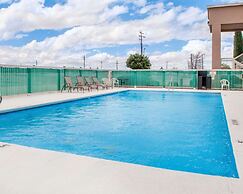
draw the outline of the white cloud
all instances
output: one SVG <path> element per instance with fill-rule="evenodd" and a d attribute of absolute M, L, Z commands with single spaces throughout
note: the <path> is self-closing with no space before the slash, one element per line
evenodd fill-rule
<path fill-rule="evenodd" d="M 164 10 L 164 4 L 160 2 L 159 3 L 146 5 L 141 8 L 139 12 L 141 14 L 151 13 L 152 12 L 153 14 L 160 13 Z"/>
<path fill-rule="evenodd" d="M 125 0 L 126 3 L 132 3 L 137 6 L 140 7 L 142 7 L 146 5 L 147 4 L 147 0 Z"/>
<path fill-rule="evenodd" d="M 151 61 L 154 65 L 153 68 L 158 68 L 163 65 L 168 61 L 170 64 L 182 69 L 186 67 L 188 58 L 190 54 L 200 51 L 206 54 L 206 58 L 207 66 L 210 67 L 211 55 L 211 46 L 209 30 L 207 24 L 207 16 L 206 12 L 198 8 L 176 6 L 172 3 L 165 4 L 161 3 L 149 4 L 144 0 L 123 0 L 124 4 L 115 5 L 118 0 L 81 0 L 68 0 L 66 4 L 62 5 L 58 4 L 52 7 L 44 7 L 44 0 L 21 0 L 0 11 L 1 18 L 0 23 L 0 39 L 19 38 L 26 36 L 27 32 L 39 29 L 58 29 L 69 28 L 71 29 L 58 36 L 46 39 L 40 42 L 35 40 L 21 47 L 0 46 L 0 63 L 15 64 L 34 64 L 36 59 L 42 65 L 49 65 L 64 66 L 62 65 L 79 66 L 82 64 L 82 55 L 85 49 L 107 47 L 115 45 L 129 45 L 138 43 L 138 32 L 141 30 L 146 33 L 146 44 L 159 43 L 174 40 L 183 40 L 188 42 L 181 50 L 172 52 L 163 53 L 159 50 L 155 53 L 150 54 Z M 88 66 L 95 68 L 100 65 L 101 60 L 104 64 L 104 68 L 112 68 L 117 60 L 119 60 L 121 68 L 125 68 L 125 61 L 127 56 L 116 56 L 106 53 L 98 53 L 87 58 Z M 118 15 L 129 12 L 127 4 L 132 2 L 137 8 L 138 12 L 148 14 L 146 18 L 126 21 L 120 19 Z M 229 39 L 230 35 L 226 34 L 223 38 L 223 52 L 230 56 L 231 46 L 225 43 L 225 39 Z M 135 52 L 133 48 L 129 53 Z"/>
<path fill-rule="evenodd" d="M 166 63 L 168 63 L 169 68 L 173 68 L 174 67 L 180 69 L 186 69 L 190 55 L 191 54 L 195 54 L 199 52 L 200 52 L 205 55 L 205 59 L 204 64 L 206 69 L 211 69 L 211 60 L 212 54 L 211 56 L 212 51 L 211 46 L 212 42 L 207 40 L 206 41 L 198 40 L 190 40 L 181 50 L 172 52 L 162 53 L 157 53 L 151 56 L 150 58 L 154 69 L 158 69 L 162 66 L 164 68 L 166 67 Z M 223 40 L 222 43 L 222 56 L 225 58 L 232 58 L 232 44 Z"/>
<path fill-rule="evenodd" d="M 82 57 L 83 53 L 81 49 L 80 52 L 73 52 L 73 49 L 59 50 L 58 52 L 50 50 L 50 48 L 47 48 L 43 45 L 37 49 L 34 49 L 36 43 L 34 42 L 22 48 L 10 47 L 0 47 L 0 53 L 1 63 L 13 64 L 32 65 L 34 64 L 37 58 L 39 65 L 52 66 L 70 66 L 81 67 L 83 62 L 82 61 Z M 211 41 L 194 40 L 190 40 L 182 49 L 177 51 L 171 52 L 161 53 L 163 52 L 157 52 L 149 54 L 150 59 L 153 65 L 151 69 L 159 69 L 161 66 L 165 68 L 167 61 L 170 69 L 171 68 L 175 67 L 179 69 L 183 69 L 187 68 L 187 62 L 191 53 L 201 52 L 205 54 L 205 67 L 209 69 L 211 66 Z M 87 52 L 87 68 L 94 68 L 101 67 L 101 61 L 103 61 L 103 69 L 114 69 L 117 59 L 119 62 L 119 69 L 127 69 L 125 64 L 127 56 L 116 56 L 104 52 L 91 55 Z M 232 57 L 232 44 L 222 41 L 222 57 Z M 128 55 L 136 52 L 136 49 L 128 52 Z"/>
<path fill-rule="evenodd" d="M 57 4 L 52 7 L 44 7 L 44 0 L 22 0 L 11 4 L 8 8 L 0 9 L 1 20 L 0 21 L 0 39 L 9 39 L 14 37 L 17 32 L 29 32 L 38 29 L 60 29 L 74 27 L 74 26 L 91 25 L 99 24 L 120 14 L 128 10 L 123 6 L 117 6 L 110 8 L 108 7 L 113 3 L 117 0 L 104 0 L 100 1 L 94 0 L 82 0 L 82 2 L 79 0 L 68 0 L 67 3 L 63 5 Z"/>
<path fill-rule="evenodd" d="M 122 21 L 118 20 L 106 22 L 99 24 L 84 25 L 72 28 L 63 34 L 57 37 L 49 38 L 41 42 L 34 41 L 26 46 L 35 49 L 46 47 L 54 51 L 76 47 L 79 48 L 96 48 L 122 44 L 136 44 L 138 41 L 138 31 L 144 31 L 147 37 L 146 44 L 158 43 L 175 39 L 180 40 L 184 40 L 199 39 L 211 39 L 206 21 L 206 16 L 202 10 L 191 8 L 174 7 L 162 13 L 153 14 L 143 19 L 140 19 L 128 21 Z M 192 18 L 186 16 L 188 13 Z M 191 12 L 187 11 L 191 9 Z"/>

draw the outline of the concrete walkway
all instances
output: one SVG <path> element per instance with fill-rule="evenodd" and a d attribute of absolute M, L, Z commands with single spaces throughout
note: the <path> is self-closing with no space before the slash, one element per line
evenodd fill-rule
<path fill-rule="evenodd" d="M 66 92 L 61 93 L 61 92 L 36 93 L 31 94 L 27 94 L 12 96 L 3 97 L 3 101 L 0 105 L 0 113 L 12 112 L 14 110 L 20 110 L 37 107 L 43 106 L 51 104 L 55 104 L 60 103 L 76 100 L 89 97 L 93 97 L 108 94 L 124 91 L 127 89 L 114 88 L 116 89 L 105 90 L 101 90 L 97 91 L 98 90 L 94 90 L 91 92 L 84 92 L 86 93 L 78 92 L 74 92 L 70 93 Z"/>
<path fill-rule="evenodd" d="M 228 121 L 233 146 L 240 179 L 236 179 L 221 177 L 204 175 L 161 169 L 112 161 L 81 156 L 51 151 L 32 148 L 9 144 L 0 143 L 0 194 L 82 194 L 80 193 L 88 194 L 243 194 L 243 144 L 237 143 L 243 139 L 243 100 L 243 92 L 223 92 L 222 95 Z M 0 111 L 8 111 L 12 108 L 22 108 L 25 106 L 33 106 L 51 102 L 71 100 L 84 97 L 87 95 L 105 94 L 103 92 L 98 93 L 80 94 L 59 94 L 55 93 L 47 94 L 38 94 L 27 96 L 5 98 L 4 102 L 1 106 Z M 237 120 L 238 125 L 233 125 L 232 120 Z M 107 93 L 115 91 L 104 91 Z M 122 91 L 118 89 L 116 91 Z"/>

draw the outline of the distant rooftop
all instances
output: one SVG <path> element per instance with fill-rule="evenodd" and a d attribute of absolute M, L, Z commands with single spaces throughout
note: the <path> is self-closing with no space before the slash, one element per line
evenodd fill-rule
<path fill-rule="evenodd" d="M 208 9 L 215 8 L 231 7 L 239 6 L 243 6 L 243 2 L 241 3 L 229 3 L 225 4 L 211 5 L 208 6 Z"/>

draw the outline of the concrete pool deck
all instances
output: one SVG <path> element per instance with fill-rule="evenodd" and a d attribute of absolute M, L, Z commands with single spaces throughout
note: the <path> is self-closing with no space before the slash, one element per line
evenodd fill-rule
<path fill-rule="evenodd" d="M 229 91 L 222 91 L 222 97 L 227 118 L 238 171 L 240 178 L 236 179 L 216 176 L 212 176 L 183 172 L 149 167 L 125 163 L 93 158 L 58 152 L 32 148 L 10 144 L 0 143 L 0 193 L 7 194 L 34 194 L 42 193 L 49 194 L 74 194 L 78 193 L 93 194 L 186 194 L 243 194 L 243 144 L 238 142 L 243 140 L 243 92 Z M 95 95 L 100 95 L 123 91 L 123 89 L 116 89 L 89 93 L 47 93 L 27 95 L 22 95 L 4 98 L 3 104 L 0 105 L 0 112 L 7 112 L 13 109 L 21 109 L 27 107 L 33 107 L 41 105 L 78 99 Z M 172 90 L 176 91 L 199 92 L 196 90 Z M 236 120 L 239 125 L 234 125 L 232 120 Z M 156 91 L 161 89 L 152 89 Z M 214 91 L 205 91 L 208 92 L 216 92 Z"/>

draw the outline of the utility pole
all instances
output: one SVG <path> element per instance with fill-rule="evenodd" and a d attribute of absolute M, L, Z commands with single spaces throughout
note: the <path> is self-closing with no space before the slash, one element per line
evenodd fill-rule
<path fill-rule="evenodd" d="M 118 64 L 119 64 L 117 59 L 116 62 L 116 70 L 118 70 Z"/>
<path fill-rule="evenodd" d="M 101 63 L 101 70 L 103 67 L 103 61 L 99 62 Z"/>
<path fill-rule="evenodd" d="M 141 55 L 143 55 L 143 50 L 144 52 L 143 45 L 143 39 L 147 37 L 144 36 L 144 34 L 141 30 L 139 33 L 139 37 L 141 50 Z"/>
<path fill-rule="evenodd" d="M 86 66 L 86 56 L 84 54 L 83 59 L 83 67 L 85 70 Z"/>

